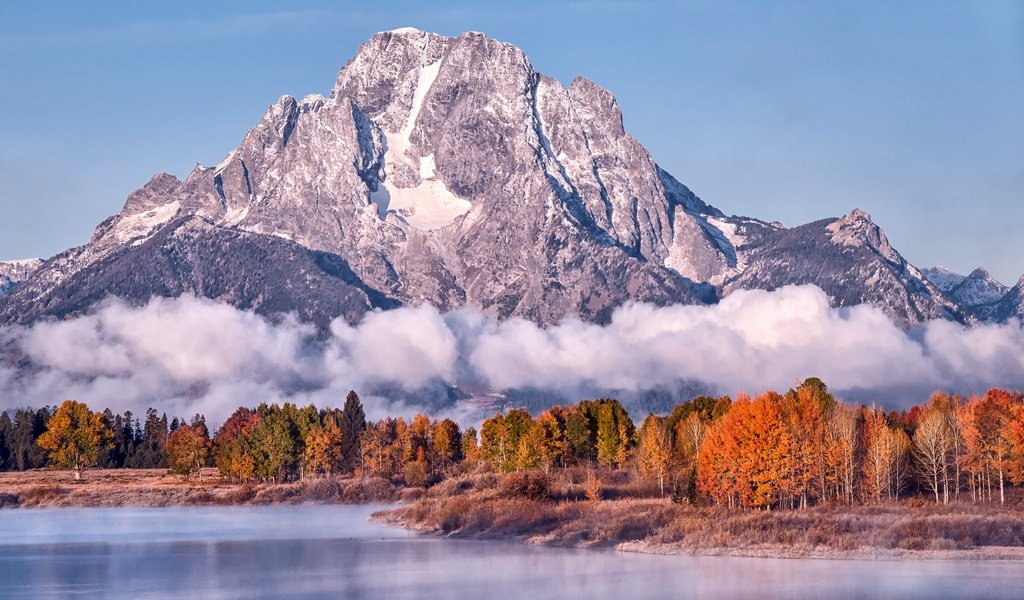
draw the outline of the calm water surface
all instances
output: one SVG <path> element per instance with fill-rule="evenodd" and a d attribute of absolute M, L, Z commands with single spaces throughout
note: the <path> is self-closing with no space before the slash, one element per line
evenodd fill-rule
<path fill-rule="evenodd" d="M 226 598 L 457 598 L 488 599 L 585 598 L 589 600 L 644 598 L 833 598 L 1024 598 L 1024 565 L 1012 562 L 779 560 L 726 557 L 653 556 L 601 551 L 533 547 L 514 543 L 466 541 L 417 536 L 400 529 L 366 522 L 376 506 L 303 506 L 299 507 L 201 507 L 20 510 L 0 510 L 0 598 Z"/>

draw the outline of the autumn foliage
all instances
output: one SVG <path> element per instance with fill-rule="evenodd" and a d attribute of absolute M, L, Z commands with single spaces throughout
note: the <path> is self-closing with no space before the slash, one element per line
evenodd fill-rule
<path fill-rule="evenodd" d="M 342 409 L 274 403 L 236 409 L 211 439 L 201 414 L 186 423 L 174 418 L 165 441 L 160 441 L 163 421 L 152 409 L 147 415 L 147 442 L 159 445 L 170 471 L 190 477 L 212 462 L 224 476 L 235 481 L 279 483 L 344 475 L 380 477 L 395 485 L 423 488 L 476 471 L 516 474 L 504 484 L 509 497 L 547 497 L 539 491 L 558 469 L 576 490 L 566 497 L 593 500 L 623 496 L 617 487 L 624 477 L 636 482 L 635 494 L 671 498 L 674 503 L 760 509 L 804 509 L 812 506 L 877 504 L 917 495 L 944 504 L 960 501 L 1006 503 L 1008 487 L 1024 485 L 1024 400 L 1019 393 L 996 389 L 969 399 L 937 391 L 925 404 L 900 412 L 847 404 L 835 398 L 821 380 L 812 378 L 784 393 L 766 392 L 753 396 L 693 398 L 664 415 L 647 415 L 638 428 L 619 401 L 606 398 L 553 407 L 535 416 L 520 407 L 495 414 L 476 427 L 461 428 L 452 418 L 434 419 L 424 414 L 367 421 L 357 393 L 349 393 Z M 37 436 L 37 446 L 47 453 L 51 465 L 80 472 L 112 451 L 121 432 L 116 415 L 91 412 L 85 404 L 69 400 L 56 409 L 43 409 L 45 430 Z M 6 447 L 13 447 L 23 421 L 3 420 Z"/>
<path fill-rule="evenodd" d="M 50 464 L 59 468 L 74 470 L 76 480 L 80 479 L 82 471 L 87 467 L 96 464 L 101 450 L 108 446 L 112 435 L 101 414 L 91 412 L 86 404 L 67 399 L 48 421 L 46 431 L 39 436 L 37 443 L 40 447 L 47 451 Z"/>

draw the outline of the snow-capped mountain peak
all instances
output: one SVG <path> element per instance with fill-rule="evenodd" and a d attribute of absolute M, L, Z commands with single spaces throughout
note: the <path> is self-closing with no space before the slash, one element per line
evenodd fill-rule
<path fill-rule="evenodd" d="M 670 175 L 625 128 L 621 107 L 612 92 L 583 76 L 567 86 L 536 71 L 523 50 L 472 31 L 451 37 L 404 27 L 371 36 L 339 72 L 330 96 L 280 97 L 215 168 L 198 165 L 184 180 L 162 172 L 128 197 L 121 211 L 98 226 L 90 242 L 52 258 L 0 302 L 0 322 L 28 322 L 47 316 L 63 317 L 83 312 L 108 294 L 141 303 L 156 295 L 198 294 L 263 313 L 294 312 L 323 326 L 339 315 L 355 322 L 368 310 L 429 301 L 443 311 L 470 305 L 500 317 L 518 316 L 546 325 L 571 316 L 602 322 L 623 302 L 710 303 L 737 289 L 771 289 L 792 284 L 817 284 L 838 307 L 870 302 L 907 326 L 932 318 L 970 319 L 891 246 L 882 229 L 863 211 L 791 228 L 743 216 L 727 216 Z M 987 282 L 979 273 L 971 285 Z"/>
<path fill-rule="evenodd" d="M 937 287 L 943 292 L 948 292 L 962 282 L 967 277 L 962 275 L 940 265 L 932 267 L 921 269 L 922 273 Z"/>
<path fill-rule="evenodd" d="M 996 280 L 984 269 L 979 267 L 972 272 L 948 292 L 949 296 L 963 306 L 973 307 L 996 302 L 1002 298 L 1010 289 Z"/>

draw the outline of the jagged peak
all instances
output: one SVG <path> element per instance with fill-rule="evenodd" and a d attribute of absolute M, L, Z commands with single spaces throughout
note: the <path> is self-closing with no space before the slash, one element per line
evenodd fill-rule
<path fill-rule="evenodd" d="M 577 111 L 583 113 L 588 113 L 614 125 L 617 134 L 624 134 L 624 129 L 621 110 L 616 98 L 612 92 L 583 76 L 578 76 L 573 79 L 569 88 L 570 96 Z"/>
<path fill-rule="evenodd" d="M 870 214 L 858 208 L 855 208 L 846 215 L 839 220 L 841 220 L 850 223 L 865 222 L 874 225 Z"/>
<path fill-rule="evenodd" d="M 967 279 L 982 280 L 988 280 L 995 281 L 998 283 L 985 268 L 981 267 L 977 267 L 966 277 Z"/>
<path fill-rule="evenodd" d="M 835 243 L 851 247 L 868 246 L 877 250 L 879 254 L 891 262 L 900 264 L 904 262 L 902 258 L 890 245 L 883 230 L 873 222 L 869 214 L 861 209 L 855 208 L 848 214 L 829 224 L 826 228 Z"/>
<path fill-rule="evenodd" d="M 925 270 L 929 272 L 934 272 L 961 277 L 965 277 L 963 275 L 946 267 L 942 265 L 936 265 Z"/>
<path fill-rule="evenodd" d="M 147 183 L 142 188 L 150 188 L 158 186 L 171 185 L 175 185 L 181 183 L 178 177 L 172 174 L 162 171 L 153 175 Z"/>
<path fill-rule="evenodd" d="M 840 238 L 846 242 L 868 243 L 872 245 L 877 245 L 878 241 L 875 237 L 885 237 L 879 227 L 873 223 L 869 214 L 864 211 L 855 208 L 849 213 L 837 219 L 826 227 L 833 235 L 833 239 Z"/>

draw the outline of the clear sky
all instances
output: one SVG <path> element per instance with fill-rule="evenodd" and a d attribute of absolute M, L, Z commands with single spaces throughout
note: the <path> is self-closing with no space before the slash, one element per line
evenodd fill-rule
<path fill-rule="evenodd" d="M 329 93 L 338 70 L 373 32 L 407 25 L 450 35 L 473 29 L 524 48 L 538 70 L 567 82 L 579 73 L 614 91 L 623 109 L 626 126 L 665 168 L 722 211 L 797 224 L 862 208 L 885 228 L 893 245 L 918 266 L 941 264 L 965 273 L 981 264 L 1009 285 L 1024 272 L 1024 4 L 1019 0 L 944 1 L 737 2 L 733 1 L 425 2 L 29 2 L 0 0 L 0 258 L 47 256 L 86 241 L 96 224 L 119 209 L 127 195 L 160 170 L 184 177 L 197 162 L 216 165 L 281 94 Z"/>

